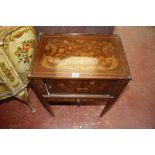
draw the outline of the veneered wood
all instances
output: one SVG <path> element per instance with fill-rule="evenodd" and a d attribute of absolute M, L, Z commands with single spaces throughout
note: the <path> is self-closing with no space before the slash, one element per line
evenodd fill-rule
<path fill-rule="evenodd" d="M 73 34 L 43 35 L 39 37 L 38 43 L 32 63 L 30 71 L 28 76 L 35 90 L 42 102 L 45 108 L 53 115 L 53 111 L 51 111 L 51 107 L 49 106 L 48 102 L 53 102 L 57 103 L 61 102 L 65 103 L 70 102 L 74 102 L 78 104 L 76 105 L 81 105 L 86 102 L 90 102 L 90 106 L 94 102 L 98 102 L 102 103 L 107 102 L 108 104 L 102 112 L 100 116 L 106 113 L 112 106 L 114 102 L 119 96 L 131 78 L 129 68 L 123 47 L 119 35 L 107 35 L 85 34 L 77 34 L 75 33 Z"/>
<path fill-rule="evenodd" d="M 111 88 L 115 86 L 116 80 L 103 80 L 87 79 L 88 80 L 82 79 L 56 79 L 52 80 L 45 80 L 46 83 L 48 87 L 49 93 L 71 93 L 69 94 L 75 93 L 73 94 L 77 93 L 94 94 L 109 94 L 111 90 Z"/>
<path fill-rule="evenodd" d="M 51 115 L 52 116 L 54 116 L 54 112 L 53 111 L 47 102 L 44 98 L 43 95 L 43 91 L 40 86 L 40 85 L 42 82 L 38 80 L 31 80 L 31 83 L 35 91 L 41 102 L 45 108 Z"/>
<path fill-rule="evenodd" d="M 114 26 L 35 26 L 37 33 L 37 34 L 41 33 L 45 33 L 48 34 L 53 35 L 57 33 L 76 33 L 74 32 L 79 33 L 89 33 L 102 34 L 106 35 L 104 34 L 112 34 L 114 29 Z"/>
<path fill-rule="evenodd" d="M 96 35 L 90 34 L 92 35 L 86 34 L 62 34 L 60 35 L 42 35 L 39 40 L 37 48 L 35 54 L 35 61 L 32 62 L 32 67 L 29 73 L 29 78 L 63 78 L 61 79 L 68 78 L 72 78 L 72 73 L 79 73 L 79 78 L 99 78 L 103 79 L 103 77 L 109 79 L 130 79 L 131 77 L 128 65 L 122 45 L 119 35 Z"/>

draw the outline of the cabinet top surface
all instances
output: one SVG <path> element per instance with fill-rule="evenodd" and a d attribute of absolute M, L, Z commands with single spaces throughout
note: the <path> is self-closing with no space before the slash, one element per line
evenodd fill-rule
<path fill-rule="evenodd" d="M 119 35 L 106 35 L 84 34 L 59 34 L 57 35 L 41 35 L 38 41 L 37 46 L 32 62 L 30 71 L 28 76 L 31 78 L 35 77 L 38 78 L 104 78 L 117 78 L 130 78 L 130 73 L 129 68 L 123 47 Z"/>

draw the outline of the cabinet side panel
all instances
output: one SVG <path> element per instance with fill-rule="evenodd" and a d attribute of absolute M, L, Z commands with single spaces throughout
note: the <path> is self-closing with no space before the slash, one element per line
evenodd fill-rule
<path fill-rule="evenodd" d="M 116 99 L 117 99 L 128 83 L 130 81 L 128 80 L 123 79 L 125 80 L 118 80 L 115 85 L 111 91 L 111 95 Z"/>

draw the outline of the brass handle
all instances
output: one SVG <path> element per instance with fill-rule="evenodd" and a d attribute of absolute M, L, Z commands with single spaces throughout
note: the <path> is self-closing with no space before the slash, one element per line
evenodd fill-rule
<path fill-rule="evenodd" d="M 45 89 L 47 93 L 47 95 L 50 95 L 47 84 L 46 83 L 44 79 L 44 83 Z"/>
<path fill-rule="evenodd" d="M 80 100 L 81 99 L 77 98 L 77 105 L 80 106 Z"/>
<path fill-rule="evenodd" d="M 78 105 L 80 103 L 80 99 L 78 97 L 77 101 Z"/>

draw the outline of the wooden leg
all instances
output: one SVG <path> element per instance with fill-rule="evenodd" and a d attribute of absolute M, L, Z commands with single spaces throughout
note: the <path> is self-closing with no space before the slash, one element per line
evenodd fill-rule
<path fill-rule="evenodd" d="M 44 100 L 46 99 L 41 99 L 40 97 L 42 105 L 44 106 L 46 110 L 50 113 L 50 115 L 54 117 L 54 113 L 52 109 L 51 108 L 51 107 L 47 101 Z"/>
<path fill-rule="evenodd" d="M 117 99 L 121 93 L 122 91 L 128 83 L 130 81 L 128 80 L 119 80 L 115 83 L 117 83 L 114 88 L 112 92 L 111 93 L 111 94 L 114 98 L 114 100 L 108 102 L 103 110 L 100 115 L 101 118 L 104 114 L 106 114 L 108 110 L 112 107 L 114 103 Z"/>
<path fill-rule="evenodd" d="M 115 101 L 111 101 L 107 102 L 107 103 L 101 113 L 100 116 L 101 117 L 106 114 L 109 109 L 113 106 L 114 102 Z"/>
<path fill-rule="evenodd" d="M 38 98 L 39 98 L 41 103 L 44 107 L 50 114 L 50 115 L 54 117 L 54 113 L 52 109 L 51 108 L 51 107 L 47 101 L 43 98 L 41 92 L 40 94 L 40 90 L 39 92 L 38 90 L 39 94 L 37 93 Z"/>
<path fill-rule="evenodd" d="M 44 107 L 49 113 L 50 115 L 54 117 L 54 113 L 52 109 L 51 108 L 51 107 L 47 101 L 45 101 L 47 100 L 43 98 L 42 94 L 41 89 L 38 88 L 39 84 L 42 85 L 42 81 L 39 81 L 37 84 L 37 82 L 32 80 L 31 83 L 33 87 L 35 92 L 36 92 L 36 94 L 40 100 L 41 103 Z"/>

